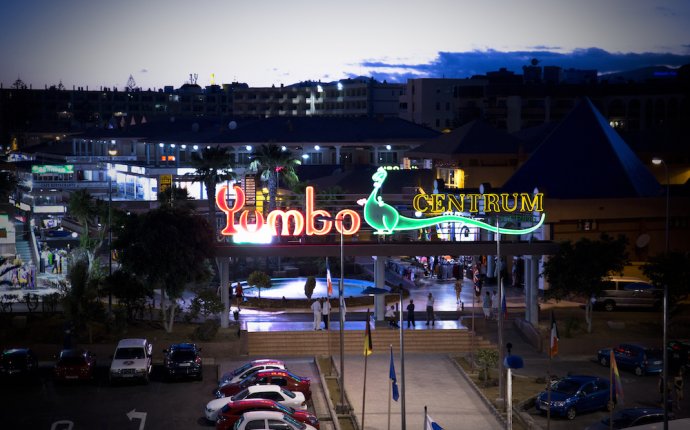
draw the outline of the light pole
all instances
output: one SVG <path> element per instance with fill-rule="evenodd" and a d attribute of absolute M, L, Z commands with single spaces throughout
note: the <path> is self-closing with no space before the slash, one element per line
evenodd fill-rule
<path fill-rule="evenodd" d="M 664 430 L 668 430 L 668 362 L 667 339 L 668 311 L 668 285 L 664 282 L 663 291 L 663 339 L 662 343 L 663 353 L 663 369 L 662 376 L 663 392 L 662 397 L 664 413 Z M 665 253 L 668 254 L 669 250 L 669 227 L 670 205 L 670 182 L 668 166 L 663 159 L 654 157 L 651 162 L 656 166 L 663 165 L 665 169 L 666 189 L 665 229 Z"/>
<path fill-rule="evenodd" d="M 112 146 L 110 146 L 108 150 L 109 159 L 109 163 L 107 171 L 108 177 L 108 193 L 109 197 L 108 204 L 108 239 L 109 261 L 109 275 L 112 275 L 112 238 L 111 217 L 112 195 L 112 159 L 117 153 L 117 149 Z M 108 292 L 108 314 L 112 316 L 112 285 Z"/>

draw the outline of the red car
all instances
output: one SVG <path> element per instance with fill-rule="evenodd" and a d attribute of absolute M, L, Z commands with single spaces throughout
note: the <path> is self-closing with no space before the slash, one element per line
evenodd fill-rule
<path fill-rule="evenodd" d="M 243 389 L 253 385 L 264 385 L 271 384 L 280 386 L 289 390 L 303 393 L 306 400 L 309 400 L 311 396 L 310 385 L 310 379 L 305 377 L 298 376 L 284 369 L 273 369 L 271 370 L 265 370 L 256 372 L 249 375 L 240 382 L 231 384 L 221 385 L 216 392 L 216 398 L 233 396 Z"/>
<path fill-rule="evenodd" d="M 245 412 L 256 411 L 274 411 L 281 412 L 292 417 L 296 420 L 310 425 L 319 430 L 319 420 L 315 415 L 306 410 L 299 410 L 286 406 L 280 404 L 272 400 L 264 399 L 243 399 L 245 400 L 231 401 L 219 411 L 218 419 L 216 425 L 216 430 L 230 430 L 235 423 Z"/>
<path fill-rule="evenodd" d="M 94 372 L 96 365 L 96 356 L 89 351 L 81 349 L 65 349 L 60 352 L 54 370 L 55 380 L 62 382 L 77 380 L 82 380 L 91 381 L 94 377 Z"/>

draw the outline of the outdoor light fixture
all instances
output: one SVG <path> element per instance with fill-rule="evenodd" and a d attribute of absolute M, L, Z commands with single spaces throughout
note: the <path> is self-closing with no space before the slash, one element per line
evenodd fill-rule
<path fill-rule="evenodd" d="M 283 152 L 287 150 L 287 147 L 283 145 L 282 147 L 281 145 L 281 151 L 283 151 Z"/>
<path fill-rule="evenodd" d="M 252 146 L 250 145 L 246 145 L 245 147 L 246 151 L 250 151 L 252 150 Z"/>
<path fill-rule="evenodd" d="M 112 160 L 113 156 L 117 155 L 117 149 L 112 146 L 108 148 L 109 161 L 108 172 L 108 194 L 109 198 L 108 203 L 108 238 L 109 260 L 109 275 L 112 275 L 112 240 L 111 217 L 112 195 L 112 178 L 114 171 L 112 164 Z M 112 316 L 112 293 L 111 288 L 109 288 L 108 297 L 108 313 Z M 114 141 L 111 141 L 111 146 L 112 144 Z"/>
<path fill-rule="evenodd" d="M 318 151 L 320 150 L 320 146 L 319 145 L 315 145 L 314 148 L 317 152 Z"/>
<path fill-rule="evenodd" d="M 194 145 L 193 148 L 193 150 L 196 150 L 194 151 L 198 150 L 198 145 Z"/>
<path fill-rule="evenodd" d="M 668 430 L 668 360 L 667 337 L 668 313 L 668 286 L 666 282 L 663 287 L 663 338 L 662 342 L 663 352 L 663 367 L 662 376 L 663 392 L 662 397 L 664 413 L 664 429 Z M 663 159 L 656 157 L 651 160 L 655 166 L 663 165 L 665 169 L 666 189 L 665 229 L 665 254 L 669 253 L 669 227 L 670 205 L 670 180 L 668 166 Z"/>
<path fill-rule="evenodd" d="M 392 146 L 391 148 L 391 145 L 386 145 L 386 150 L 391 150 Z"/>

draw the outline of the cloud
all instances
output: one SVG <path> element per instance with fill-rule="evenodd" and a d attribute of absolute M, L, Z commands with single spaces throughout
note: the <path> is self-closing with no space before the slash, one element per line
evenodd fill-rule
<path fill-rule="evenodd" d="M 675 67 L 690 63 L 690 55 L 682 55 L 670 53 L 611 53 L 599 48 L 576 49 L 565 53 L 555 52 L 544 49 L 506 52 L 494 50 L 457 52 L 439 52 L 435 59 L 425 64 L 396 63 L 372 60 L 362 62 L 360 66 L 368 70 L 367 74 L 381 81 L 386 80 L 390 82 L 405 82 L 407 79 L 425 77 L 465 78 L 504 68 L 518 73 L 522 73 L 522 67 L 530 64 L 531 59 L 536 58 L 541 66 L 558 66 L 564 68 L 593 69 L 601 73 L 629 70 L 645 67 L 661 65 Z"/>
<path fill-rule="evenodd" d="M 150 71 L 146 68 L 143 68 L 138 72 L 143 73 L 147 73 Z"/>

